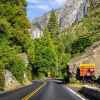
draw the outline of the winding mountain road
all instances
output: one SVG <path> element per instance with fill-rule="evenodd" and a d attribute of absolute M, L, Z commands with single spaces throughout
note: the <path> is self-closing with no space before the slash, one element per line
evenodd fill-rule
<path fill-rule="evenodd" d="M 70 89 L 65 87 L 61 84 L 59 84 L 59 83 L 55 81 L 49 80 L 50 81 L 42 82 L 33 82 L 33 84 L 29 86 L 19 89 L 18 90 L 6 93 L 0 95 L 0 100 L 85 100 L 85 99 L 79 96 L 71 90 Z"/>

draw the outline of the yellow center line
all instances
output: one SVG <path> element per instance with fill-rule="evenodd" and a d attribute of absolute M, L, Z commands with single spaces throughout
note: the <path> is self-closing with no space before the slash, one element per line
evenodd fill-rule
<path fill-rule="evenodd" d="M 29 98 L 36 95 L 39 91 L 41 89 L 45 86 L 47 82 L 45 82 L 41 85 L 35 90 L 29 94 L 22 98 L 22 100 L 29 100 Z"/>

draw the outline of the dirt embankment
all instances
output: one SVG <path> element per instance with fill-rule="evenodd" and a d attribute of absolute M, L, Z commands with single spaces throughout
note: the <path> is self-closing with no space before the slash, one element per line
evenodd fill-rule
<path fill-rule="evenodd" d="M 77 66 L 78 68 L 80 64 L 88 64 L 89 63 L 96 64 L 96 69 L 95 73 L 96 77 L 100 76 L 100 41 L 95 43 L 91 46 L 92 47 L 87 48 L 83 54 L 79 56 L 73 58 L 69 63 L 69 65 L 73 66 L 73 71 L 76 72 L 77 68 Z"/>

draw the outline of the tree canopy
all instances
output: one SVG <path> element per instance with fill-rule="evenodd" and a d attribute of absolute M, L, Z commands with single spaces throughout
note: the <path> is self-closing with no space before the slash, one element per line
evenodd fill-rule
<path fill-rule="evenodd" d="M 6 68 L 7 69 L 10 70 L 16 78 L 18 80 L 21 82 L 23 81 L 23 77 L 24 73 L 28 68 L 25 66 L 25 62 L 24 61 L 20 55 L 21 54 L 26 54 L 30 63 L 32 63 L 34 58 L 34 45 L 33 40 L 30 33 L 28 31 L 29 27 L 30 29 L 30 24 L 26 16 L 26 0 L 0 0 L 0 63 L 0 84 L 2 84 L 1 81 L 3 79 L 4 75 L 2 74 Z"/>

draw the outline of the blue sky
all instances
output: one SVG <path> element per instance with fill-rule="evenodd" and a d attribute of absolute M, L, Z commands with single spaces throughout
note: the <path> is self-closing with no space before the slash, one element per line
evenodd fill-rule
<path fill-rule="evenodd" d="M 55 9 L 60 7 L 63 6 L 66 0 L 27 0 L 28 5 L 27 8 L 27 15 L 30 21 L 33 21 L 31 20 L 37 17 L 40 16 L 49 11 L 52 9 Z"/>

